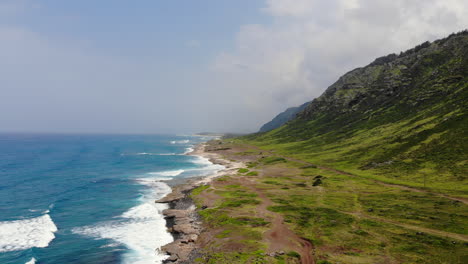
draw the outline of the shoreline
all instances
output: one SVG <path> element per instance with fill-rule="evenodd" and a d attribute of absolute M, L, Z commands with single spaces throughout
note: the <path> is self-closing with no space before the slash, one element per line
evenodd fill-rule
<path fill-rule="evenodd" d="M 185 183 L 179 184 L 172 187 L 172 192 L 160 199 L 154 202 L 158 203 L 167 204 L 169 208 L 162 212 L 166 221 L 166 227 L 168 231 L 173 237 L 174 241 L 161 247 L 160 251 L 170 256 L 162 262 L 164 263 L 175 263 L 179 264 L 188 263 L 193 263 L 194 259 L 201 256 L 197 242 L 198 237 L 203 231 L 203 224 L 196 210 L 204 208 L 197 208 L 190 196 L 192 190 L 200 186 L 207 185 L 214 179 L 221 176 L 235 172 L 240 168 L 244 167 L 244 163 L 230 161 L 223 158 L 218 154 L 214 153 L 208 153 L 206 150 L 207 143 L 202 143 L 195 146 L 193 151 L 185 154 L 188 155 L 197 156 L 208 159 L 211 163 L 224 166 L 224 169 L 210 175 L 186 179 Z"/>

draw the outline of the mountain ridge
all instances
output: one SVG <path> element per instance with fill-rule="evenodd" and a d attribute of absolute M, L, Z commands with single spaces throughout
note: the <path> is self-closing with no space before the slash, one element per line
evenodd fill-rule
<path fill-rule="evenodd" d="M 398 55 L 392 54 L 378 58 L 366 66 L 354 69 L 343 75 L 320 96 L 312 101 L 291 120 L 281 127 L 266 133 L 259 133 L 244 137 L 254 144 L 271 147 L 288 154 L 294 152 L 312 161 L 330 165 L 342 169 L 367 174 L 406 184 L 424 185 L 421 179 L 427 176 L 441 188 L 448 190 L 457 189 L 456 183 L 464 180 L 467 174 L 467 145 L 466 140 L 468 99 L 468 31 L 465 30 L 433 42 L 425 42 Z M 438 179 L 444 179 L 446 184 L 438 183 Z"/>
<path fill-rule="evenodd" d="M 306 108 L 306 106 L 311 102 L 307 102 L 299 106 L 287 108 L 287 109 L 276 116 L 270 121 L 261 126 L 261 127 L 258 132 L 267 132 L 271 130 L 275 129 L 283 125 L 287 122 L 295 118 L 297 114 Z"/>

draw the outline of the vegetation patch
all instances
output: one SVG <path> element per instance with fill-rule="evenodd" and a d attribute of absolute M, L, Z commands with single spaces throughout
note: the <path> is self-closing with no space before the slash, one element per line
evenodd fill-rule
<path fill-rule="evenodd" d="M 270 164 L 286 162 L 286 159 L 285 159 L 281 157 L 263 157 L 265 158 L 261 158 L 260 161 L 261 162 L 266 165 Z"/>
<path fill-rule="evenodd" d="M 211 185 L 204 185 L 200 186 L 196 188 L 191 191 L 191 194 L 196 196 L 197 195 L 198 195 L 205 190 L 211 187 L 209 186 Z"/>
<path fill-rule="evenodd" d="M 215 180 L 221 182 L 227 181 L 231 179 L 231 177 L 227 175 L 225 175 L 220 177 L 219 177 Z"/>
<path fill-rule="evenodd" d="M 249 172 L 249 169 L 245 168 L 240 168 L 239 170 L 238 168 L 238 173 L 244 174 L 245 173 Z"/>
<path fill-rule="evenodd" d="M 257 162 L 248 162 L 247 164 L 247 168 L 252 168 L 256 167 L 259 163 Z"/>
<path fill-rule="evenodd" d="M 256 205 L 260 203 L 261 202 L 255 199 L 236 199 L 234 200 L 227 200 L 221 203 L 219 207 L 223 208 L 228 207 L 239 207 L 245 205 Z"/>
<path fill-rule="evenodd" d="M 234 264 L 257 263 L 267 263 L 265 254 L 263 250 L 259 250 L 254 252 L 232 252 L 212 253 L 208 254 L 202 258 L 199 258 L 195 260 L 196 263 L 217 264 Z"/>

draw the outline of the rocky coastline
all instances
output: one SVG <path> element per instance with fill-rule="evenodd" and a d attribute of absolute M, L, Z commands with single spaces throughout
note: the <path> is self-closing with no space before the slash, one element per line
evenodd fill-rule
<path fill-rule="evenodd" d="M 191 191 L 196 188 L 203 185 L 208 184 L 215 178 L 224 175 L 233 173 L 239 168 L 244 167 L 243 163 L 234 162 L 224 159 L 217 154 L 204 151 L 207 145 L 201 144 L 196 146 L 193 152 L 186 154 L 191 155 L 200 156 L 208 159 L 214 164 L 222 165 L 226 168 L 217 173 L 204 177 L 190 179 L 185 183 L 173 187 L 172 192 L 163 198 L 155 202 L 158 203 L 166 203 L 170 207 L 162 212 L 165 217 L 168 230 L 174 238 L 173 242 L 161 247 L 161 251 L 165 253 L 169 256 L 163 263 L 180 264 L 184 264 L 193 263 L 195 259 L 201 256 L 200 248 L 196 242 L 203 230 L 203 224 L 196 210 L 201 210 L 204 208 L 197 208 L 190 196 Z"/>

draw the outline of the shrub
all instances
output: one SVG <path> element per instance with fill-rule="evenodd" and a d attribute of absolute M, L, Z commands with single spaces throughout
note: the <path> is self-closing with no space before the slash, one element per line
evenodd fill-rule
<path fill-rule="evenodd" d="M 249 170 L 245 168 L 240 168 L 239 170 L 238 168 L 238 173 L 245 173 L 249 172 Z"/>
<path fill-rule="evenodd" d="M 286 162 L 286 160 L 284 158 L 280 157 L 266 157 L 262 159 L 262 162 L 265 164 L 270 164 L 280 162 Z"/>
<path fill-rule="evenodd" d="M 286 254 L 286 255 L 290 257 L 300 258 L 300 254 L 294 251 L 291 251 Z"/>

